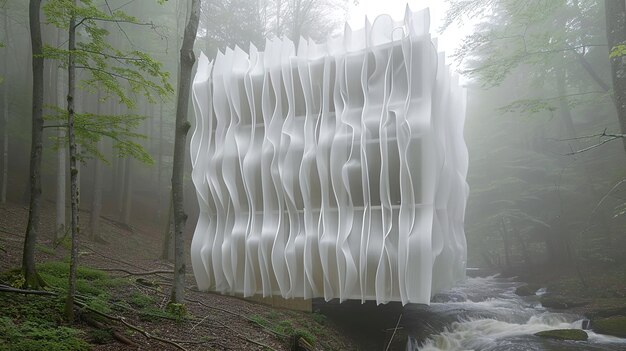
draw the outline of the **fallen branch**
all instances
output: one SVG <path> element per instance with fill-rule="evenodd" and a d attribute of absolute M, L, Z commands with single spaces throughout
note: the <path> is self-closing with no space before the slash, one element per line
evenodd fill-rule
<path fill-rule="evenodd" d="M 386 351 L 388 351 L 392 343 L 399 326 L 400 321 L 401 321 L 402 316 L 402 312 L 399 317 L 396 325 L 394 329 L 388 344 L 385 350 Z"/>
<path fill-rule="evenodd" d="M 219 307 L 213 306 L 208 305 L 200 301 L 187 298 L 185 300 L 190 302 L 199 304 L 207 308 L 216 310 L 239 317 L 257 325 L 274 335 L 282 337 L 288 337 L 288 335 L 274 331 L 265 326 L 262 325 L 256 321 L 244 315 L 224 309 Z M 192 328 L 192 330 L 203 322 L 209 315 L 206 316 Z"/>
<path fill-rule="evenodd" d="M 123 277 L 134 276 L 143 276 L 147 275 L 164 274 L 173 274 L 173 270 L 157 270 L 142 272 L 133 272 L 125 269 L 117 268 L 96 268 L 96 269 L 107 272 L 122 272 L 127 274 Z"/>
<path fill-rule="evenodd" d="M 141 328 L 127 322 L 124 317 L 118 316 L 113 316 L 97 310 L 92 308 L 81 302 L 75 301 L 75 305 L 76 304 L 94 313 L 111 320 L 119 322 L 123 324 L 127 327 L 140 333 L 148 339 L 152 339 L 168 344 L 177 348 L 181 350 L 187 351 L 188 350 L 179 344 L 179 343 L 153 335 Z"/>
<path fill-rule="evenodd" d="M 52 296 L 58 296 L 58 293 L 50 291 L 38 290 L 32 290 L 20 289 L 5 285 L 0 285 L 0 292 L 18 293 L 23 294 L 37 295 Z"/>
<path fill-rule="evenodd" d="M 246 341 L 257 345 L 262 347 L 273 351 L 277 351 L 276 349 L 268 345 L 258 341 L 249 338 L 239 333 L 239 332 L 225 324 L 219 321 L 215 321 L 219 324 L 226 328 L 232 332 L 238 337 Z"/>
<path fill-rule="evenodd" d="M 139 347 L 139 345 L 127 337 L 123 334 L 113 328 L 98 321 L 92 318 L 88 315 L 83 315 L 82 317 L 85 322 L 89 325 L 95 328 L 102 330 L 109 330 L 114 339 L 124 344 L 129 345 L 135 347 Z"/>
<path fill-rule="evenodd" d="M 132 267 L 143 270 L 147 270 L 145 268 L 135 264 L 119 259 L 114 258 L 103 254 L 89 246 L 83 243 L 82 242 L 81 246 L 91 251 L 97 255 L 106 259 L 110 261 L 121 263 L 126 265 Z M 159 274 L 154 274 L 157 276 L 163 279 L 169 280 L 171 277 L 164 276 Z"/>

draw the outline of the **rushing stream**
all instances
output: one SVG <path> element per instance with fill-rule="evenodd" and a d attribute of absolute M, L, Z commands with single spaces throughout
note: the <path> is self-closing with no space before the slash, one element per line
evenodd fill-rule
<path fill-rule="evenodd" d="M 402 323 L 409 338 L 407 350 L 411 351 L 458 350 L 510 351 L 543 350 L 553 351 L 570 350 L 626 350 L 626 340 L 597 334 L 588 329 L 589 340 L 585 342 L 562 341 L 550 340 L 534 336 L 536 332 L 552 329 L 582 328 L 583 320 L 581 316 L 564 313 L 557 313 L 546 310 L 538 301 L 538 296 L 523 297 L 517 296 L 514 292 L 519 283 L 506 279 L 494 277 L 469 278 L 457 287 L 435 297 L 431 306 L 408 305 L 403 309 Z"/>

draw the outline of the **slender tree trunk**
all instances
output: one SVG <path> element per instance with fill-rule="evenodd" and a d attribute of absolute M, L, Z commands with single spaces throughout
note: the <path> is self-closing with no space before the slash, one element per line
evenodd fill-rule
<path fill-rule="evenodd" d="M 8 172 L 8 156 L 9 158 L 8 149 L 9 144 L 8 121 L 9 112 L 8 99 L 9 87 L 6 81 L 3 85 L 3 107 L 2 128 L 3 132 L 2 165 L 2 182 L 0 186 L 0 203 L 6 203 L 7 194 Z M 8 9 L 5 8 L 4 13 L 4 27 L 6 44 L 7 46 L 9 41 L 8 30 L 9 32 L 8 23 Z M 3 73 L 6 76 L 8 72 L 8 55 L 5 55 Z"/>
<path fill-rule="evenodd" d="M 162 182 L 163 158 L 163 146 L 164 142 L 163 137 L 163 104 L 160 104 L 159 117 L 159 135 L 157 167 L 157 180 L 158 202 L 158 217 L 160 221 L 162 218 L 162 199 L 163 195 Z"/>
<path fill-rule="evenodd" d="M 132 158 L 127 156 L 125 160 L 124 175 L 124 184 L 122 198 L 122 222 L 128 226 L 130 226 L 130 222 L 132 206 L 132 172 Z"/>
<path fill-rule="evenodd" d="M 42 286 L 43 282 L 37 273 L 34 255 L 40 218 L 41 184 L 42 143 L 43 135 L 43 95 L 44 61 L 42 55 L 42 43 L 40 17 L 41 0 L 30 0 L 29 7 L 29 18 L 31 38 L 32 54 L 33 86 L 32 99 L 32 129 L 30 163 L 30 192 L 29 215 L 24 244 L 22 267 L 26 287 L 36 289 Z"/>
<path fill-rule="evenodd" d="M 161 259 L 166 260 L 170 260 L 170 251 L 172 232 L 173 212 L 172 197 L 170 192 L 166 226 L 165 227 L 163 244 L 162 249 Z"/>
<path fill-rule="evenodd" d="M 102 162 L 98 157 L 94 157 L 94 168 L 93 189 L 91 205 L 91 210 L 89 226 L 90 237 L 92 241 L 102 241 L 98 230 L 102 207 Z M 100 94 L 98 94 L 98 98 L 96 102 L 96 114 L 101 115 Z M 99 153 L 103 153 L 103 140 L 99 140 L 97 143 L 97 150 Z"/>
<path fill-rule="evenodd" d="M 527 243 L 526 242 L 522 236 L 520 231 L 518 227 L 515 223 L 511 222 L 511 228 L 514 235 L 520 247 L 520 250 L 522 254 L 524 261 L 526 267 L 528 268 L 532 267 L 532 262 L 530 252 L 528 249 Z"/>
<path fill-rule="evenodd" d="M 102 203 L 102 162 L 98 158 L 94 158 L 94 164 L 93 195 L 91 205 L 91 211 L 89 227 L 90 227 L 90 237 L 92 241 L 96 241 L 101 240 L 98 230 L 99 224 L 99 220 L 101 215 Z M 103 151 L 102 145 L 102 141 L 98 141 L 97 148 L 99 153 Z"/>
<path fill-rule="evenodd" d="M 626 45 L 626 5 L 625 1 L 611 0 L 606 0 L 605 3 L 607 36 L 609 52 L 612 52 L 613 48 L 619 45 Z M 626 56 L 617 55 L 610 59 L 611 65 L 613 88 L 614 99 L 616 106 L 621 133 L 626 135 Z M 626 137 L 622 138 L 624 149 L 626 153 Z"/>
<path fill-rule="evenodd" d="M 178 84 L 178 92 L 176 110 L 176 118 L 173 169 L 172 174 L 172 192 L 174 216 L 174 240 L 175 256 L 173 286 L 170 302 L 180 304 L 184 303 L 185 272 L 186 268 L 184 250 L 184 241 L 183 233 L 187 215 L 184 210 L 184 188 L 183 184 L 186 138 L 190 125 L 187 119 L 188 106 L 190 95 L 192 70 L 195 62 L 195 56 L 193 48 L 197 33 L 200 11 L 200 0 L 190 0 L 191 8 L 184 33 L 182 46 L 180 50 L 180 70 Z"/>
<path fill-rule="evenodd" d="M 69 24 L 69 42 L 68 46 L 69 50 L 68 61 L 68 89 L 67 102 L 68 124 L 69 153 L 70 161 L 70 191 L 71 213 L 71 249 L 68 293 L 65 308 L 65 312 L 66 318 L 70 321 L 74 321 L 74 312 L 73 308 L 76 289 L 76 275 L 78 262 L 79 230 L 79 206 L 78 161 L 77 148 L 74 131 L 75 103 L 74 99 L 76 91 L 75 86 L 75 57 L 73 53 L 76 46 L 76 18 L 72 17 Z M 77 6 L 77 0 L 74 0 L 74 5 Z"/>
<path fill-rule="evenodd" d="M 117 191 L 115 201 L 117 205 L 116 206 L 118 218 L 122 221 L 123 217 L 124 192 L 125 188 L 125 181 L 124 183 L 125 176 L 126 158 L 118 158 L 117 164 L 117 168 L 115 176 L 115 179 Z"/>
<path fill-rule="evenodd" d="M 67 165 L 66 158 L 66 148 L 64 140 L 66 136 L 66 132 L 65 128 L 57 128 L 57 136 L 59 140 L 58 144 L 57 159 L 56 209 L 56 238 L 58 240 L 65 236 L 66 226 L 66 169 Z M 57 69 L 56 88 L 56 102 L 57 106 L 62 106 L 64 102 L 64 86 L 62 77 L 64 76 L 64 71 L 61 65 L 58 65 Z M 57 43 L 58 48 L 62 45 L 62 32 L 59 28 L 58 32 Z"/>

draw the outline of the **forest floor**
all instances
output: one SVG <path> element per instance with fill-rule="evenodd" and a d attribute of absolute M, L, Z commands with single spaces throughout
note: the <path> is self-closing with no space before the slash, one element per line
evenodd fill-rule
<path fill-rule="evenodd" d="M 78 322 L 69 325 L 62 317 L 63 301 L 61 297 L 29 295 L 0 292 L 0 350 L 47 350 L 176 350 L 294 350 L 294 340 L 306 340 L 317 350 L 347 350 L 356 349 L 355 343 L 340 333 L 324 315 L 276 308 L 234 297 L 196 291 L 190 263 L 188 267 L 186 312 L 167 306 L 170 289 L 172 263 L 157 259 L 161 251 L 161 233 L 139 228 L 130 228 L 103 217 L 100 224 L 100 233 L 105 242 L 91 242 L 83 236 L 81 240 L 77 289 L 81 300 L 89 307 L 80 310 Z M 67 240 L 54 244 L 54 206 L 47 202 L 43 207 L 36 257 L 40 273 L 48 285 L 47 290 L 62 292 L 67 285 L 69 246 Z M 14 270 L 20 266 L 24 233 L 29 209 L 13 204 L 0 205 L 0 284 L 20 286 L 20 275 Z M 124 322 L 107 319 L 89 309 L 114 317 L 122 317 Z M 126 337 L 133 345 L 124 344 L 116 340 L 116 333 Z M 89 213 L 81 213 L 83 224 L 89 217 Z M 94 320 L 106 325 L 94 328 Z"/>

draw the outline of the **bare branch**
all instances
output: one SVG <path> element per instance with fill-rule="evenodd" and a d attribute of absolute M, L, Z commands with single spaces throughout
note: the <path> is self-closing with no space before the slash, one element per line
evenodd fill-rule
<path fill-rule="evenodd" d="M 626 177 L 615 184 L 602 198 L 597 204 L 591 213 L 595 213 L 602 204 L 610 195 L 610 194 L 622 184 L 626 182 Z"/>
<path fill-rule="evenodd" d="M 603 145 L 611 141 L 619 139 L 621 137 L 612 137 L 608 139 L 606 139 L 598 143 L 582 149 L 568 153 L 567 155 L 573 155 L 581 153 L 594 149 Z"/>

